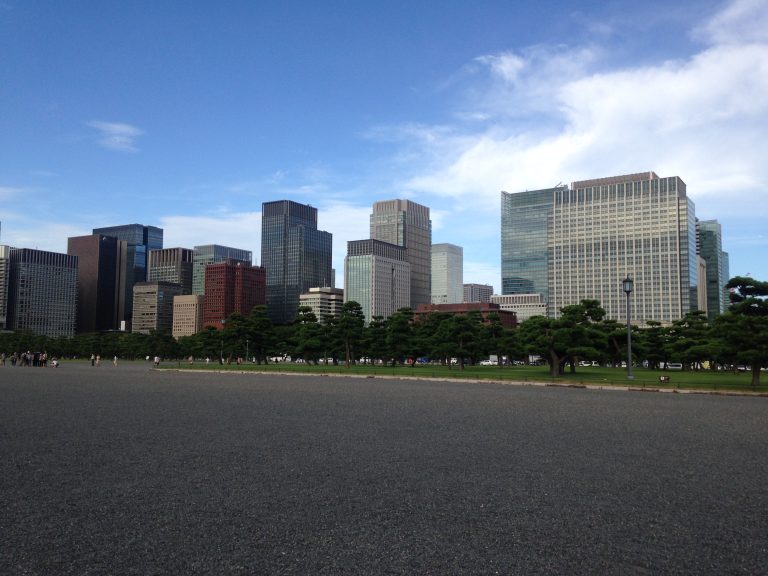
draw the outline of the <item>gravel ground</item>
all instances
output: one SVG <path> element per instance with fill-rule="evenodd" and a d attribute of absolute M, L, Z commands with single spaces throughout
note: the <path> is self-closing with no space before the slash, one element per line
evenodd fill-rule
<path fill-rule="evenodd" d="M 0 368 L 0 574 L 291 574 L 310 575 L 341 574 L 768 574 L 768 399 L 384 379 L 168 372 L 151 370 L 146 364 L 91 366 L 67 362 L 61 368 Z"/>

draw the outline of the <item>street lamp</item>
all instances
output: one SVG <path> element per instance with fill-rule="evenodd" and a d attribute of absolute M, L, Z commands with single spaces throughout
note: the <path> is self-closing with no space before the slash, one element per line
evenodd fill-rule
<path fill-rule="evenodd" d="M 220 336 L 220 364 L 223 365 L 224 361 L 224 352 L 223 348 L 224 340 L 224 333 L 223 335 L 225 324 L 225 319 L 222 319 L 221 322 L 222 328 L 222 332 Z"/>
<path fill-rule="evenodd" d="M 627 367 L 627 376 L 628 380 L 633 380 L 632 369 L 631 333 L 630 297 L 630 295 L 633 290 L 633 281 L 628 275 L 622 282 L 622 287 L 627 296 L 627 311 L 626 315 L 627 319 L 627 346 L 628 350 Z"/>

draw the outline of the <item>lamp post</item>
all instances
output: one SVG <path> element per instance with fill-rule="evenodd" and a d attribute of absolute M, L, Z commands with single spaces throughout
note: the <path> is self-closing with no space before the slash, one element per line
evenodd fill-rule
<path fill-rule="evenodd" d="M 224 361 L 224 352 L 223 347 L 224 335 L 223 335 L 225 324 L 225 319 L 222 319 L 221 322 L 222 328 L 222 332 L 220 338 L 220 364 L 223 365 Z"/>
<path fill-rule="evenodd" d="M 633 290 L 633 281 L 628 275 L 622 282 L 622 287 L 627 297 L 627 311 L 626 315 L 627 319 L 627 346 L 628 350 L 627 365 L 627 376 L 628 380 L 633 380 L 632 369 L 632 361 L 631 338 L 631 324 L 630 301 L 630 295 Z"/>

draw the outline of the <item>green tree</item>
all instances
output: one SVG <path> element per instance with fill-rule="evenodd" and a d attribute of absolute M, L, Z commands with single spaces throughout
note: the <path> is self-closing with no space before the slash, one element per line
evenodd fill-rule
<path fill-rule="evenodd" d="M 321 353 L 323 352 L 325 345 L 323 337 L 323 329 L 311 307 L 305 306 L 300 306 L 295 324 L 293 336 L 294 338 L 293 355 L 303 358 L 306 362 L 317 364 Z"/>
<path fill-rule="evenodd" d="M 715 329 L 716 337 L 725 357 L 736 363 L 751 366 L 751 384 L 758 387 L 762 368 L 768 365 L 768 282 L 758 281 L 748 277 L 734 277 L 725 286 L 731 290 L 731 305 L 728 311 L 715 319 Z"/>
<path fill-rule="evenodd" d="M 403 363 L 407 357 L 413 354 L 413 331 L 412 320 L 413 314 L 411 308 L 401 308 L 393 314 L 387 320 L 387 351 L 392 360 L 392 366 L 396 362 Z"/>
<path fill-rule="evenodd" d="M 345 364 L 347 368 L 355 361 L 355 349 L 362 343 L 365 324 L 365 316 L 361 306 L 358 302 L 352 301 L 348 301 L 343 304 L 340 314 L 336 319 L 332 330 L 339 341 L 343 343 L 345 359 Z"/>

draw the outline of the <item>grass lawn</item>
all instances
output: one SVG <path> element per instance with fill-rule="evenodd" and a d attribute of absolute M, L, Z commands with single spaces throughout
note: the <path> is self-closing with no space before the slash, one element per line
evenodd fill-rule
<path fill-rule="evenodd" d="M 549 383 L 583 385 L 609 385 L 628 386 L 640 388 L 700 390 L 768 392 L 768 374 L 763 375 L 760 387 L 751 387 L 751 374 L 747 372 L 675 371 L 650 370 L 642 368 L 633 369 L 634 380 L 627 380 L 626 368 L 578 367 L 574 375 L 569 372 L 558 378 L 549 377 L 548 366 L 514 366 L 499 368 L 495 366 L 466 366 L 463 371 L 457 366 L 423 365 L 409 366 L 353 365 L 347 368 L 343 365 L 315 365 L 284 363 L 271 363 L 267 365 L 248 364 L 238 365 L 234 363 L 221 365 L 214 363 L 208 364 L 197 362 L 191 364 L 183 362 L 163 362 L 162 368 L 208 369 L 213 370 L 302 373 L 315 374 L 349 374 L 366 376 L 420 377 L 424 378 L 459 379 Z M 662 376 L 669 377 L 669 382 L 664 383 L 658 379 Z"/>

